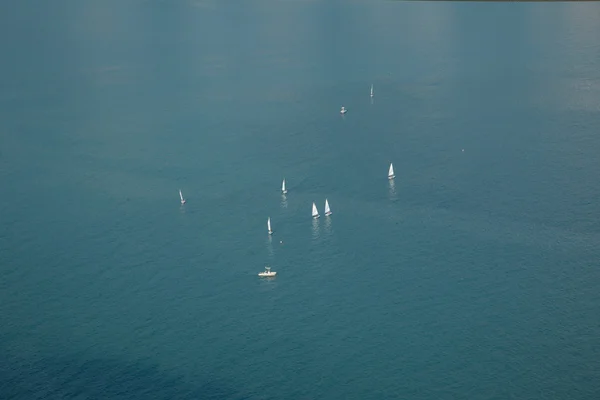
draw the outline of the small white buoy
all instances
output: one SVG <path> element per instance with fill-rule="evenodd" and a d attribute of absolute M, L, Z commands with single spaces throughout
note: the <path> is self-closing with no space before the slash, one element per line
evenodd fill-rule
<path fill-rule="evenodd" d="M 284 242 L 280 240 L 280 244 L 282 244 Z"/>
<path fill-rule="evenodd" d="M 464 152 L 465 151 L 463 147 L 462 152 Z"/>

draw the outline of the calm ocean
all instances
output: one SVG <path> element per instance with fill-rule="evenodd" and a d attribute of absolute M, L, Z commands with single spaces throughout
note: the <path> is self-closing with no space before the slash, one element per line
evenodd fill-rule
<path fill-rule="evenodd" d="M 49 2 L 22 0 L 0 5 L 0 399 L 318 400 L 600 399 L 600 3 L 480 3 L 314 0 L 57 0 Z M 322 215 L 326 197 L 334 215 L 311 220 L 311 203 L 315 201 Z M 274 280 L 257 277 L 267 264 L 279 273 Z M 397 179 L 387 181 L 388 163 L 393 162 Z M 283 198 L 279 189 L 285 177 L 290 192 Z M 266 219 L 272 219 L 273 237 L 267 236 Z M 178 189 L 188 201 L 180 207 Z"/>

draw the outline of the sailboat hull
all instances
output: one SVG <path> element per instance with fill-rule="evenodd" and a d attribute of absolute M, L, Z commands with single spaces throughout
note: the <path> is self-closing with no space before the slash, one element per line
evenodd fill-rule
<path fill-rule="evenodd" d="M 333 213 L 331 212 L 327 212 L 326 211 L 325 216 L 329 216 Z"/>
<path fill-rule="evenodd" d="M 314 215 L 313 218 L 315 219 L 317 219 L 321 216 L 319 215 Z"/>
<path fill-rule="evenodd" d="M 282 193 L 283 194 L 287 194 L 287 190 L 283 190 Z"/>
<path fill-rule="evenodd" d="M 390 180 L 395 178 L 395 175 L 390 175 L 392 176 L 388 176 L 389 181 Z"/>

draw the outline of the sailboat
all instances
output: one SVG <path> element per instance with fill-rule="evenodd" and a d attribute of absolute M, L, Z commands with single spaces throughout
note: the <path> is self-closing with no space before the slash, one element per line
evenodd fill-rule
<path fill-rule="evenodd" d="M 394 172 L 393 166 L 391 162 L 390 165 L 388 175 L 388 179 L 390 179 L 390 180 L 394 178 L 395 177 Z"/>
<path fill-rule="evenodd" d="M 182 193 L 182 192 L 183 191 L 179 190 L 180 200 L 181 201 L 181 205 L 184 205 L 186 202 L 187 201 L 183 198 Z"/>
<path fill-rule="evenodd" d="M 318 212 L 317 208 L 314 202 L 313 201 L 312 208 L 312 217 L 315 218 L 315 219 L 320 217 L 319 213 Z"/>
<path fill-rule="evenodd" d="M 347 111 L 347 109 L 343 106 L 342 105 L 340 112 L 341 114 L 345 114 Z"/>
<path fill-rule="evenodd" d="M 370 97 L 374 97 L 374 94 L 373 85 L 372 83 L 370 90 Z"/>
<path fill-rule="evenodd" d="M 282 189 L 282 194 L 286 194 L 287 193 L 285 179 L 283 179 L 282 186 L 281 191 Z"/>
<path fill-rule="evenodd" d="M 270 216 L 267 221 L 268 232 L 270 236 L 273 232 L 271 228 L 271 223 Z"/>
<path fill-rule="evenodd" d="M 332 214 L 332 210 L 331 212 L 330 208 L 327 198 L 325 201 L 325 216 L 328 216 Z"/>

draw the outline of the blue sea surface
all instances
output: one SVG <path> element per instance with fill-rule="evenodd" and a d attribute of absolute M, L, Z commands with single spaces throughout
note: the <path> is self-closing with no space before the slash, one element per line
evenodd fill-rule
<path fill-rule="evenodd" d="M 348 399 L 600 399 L 600 83 L 600 3 L 484 3 L 312 0 L 103 0 L 21 1 L 0 5 L 0 399 Z M 311 219 L 312 201 L 322 212 L 327 197 L 334 215 Z M 278 274 L 274 280 L 256 276 L 267 264 Z M 396 179 L 387 180 L 388 163 L 394 162 Z M 267 235 L 266 218 L 271 217 L 274 235 Z M 289 192 L 283 197 L 279 188 L 285 177 Z M 188 199 L 184 206 L 179 205 L 178 190 Z"/>

